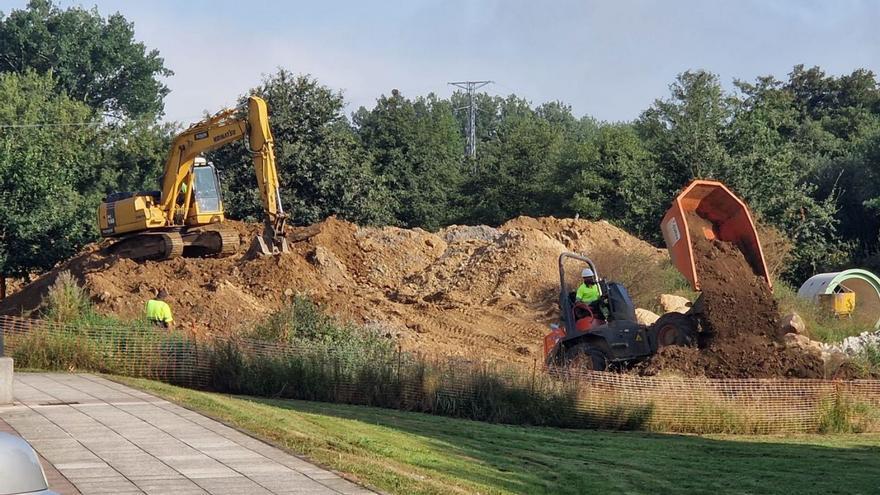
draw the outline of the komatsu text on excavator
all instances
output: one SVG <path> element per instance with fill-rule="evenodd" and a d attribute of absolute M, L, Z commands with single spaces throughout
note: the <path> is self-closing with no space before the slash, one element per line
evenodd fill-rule
<path fill-rule="evenodd" d="M 272 135 L 269 125 L 267 107 L 263 99 L 252 95 L 247 102 L 247 118 L 239 118 L 234 109 L 227 109 L 191 126 L 174 139 L 164 170 L 160 191 L 110 193 L 98 209 L 98 224 L 102 236 L 119 239 L 108 249 L 114 254 L 139 260 L 172 258 L 184 255 L 193 256 L 230 255 L 239 249 L 239 239 L 237 232 L 222 227 L 225 219 L 217 172 L 200 155 L 246 137 L 245 143 L 252 156 L 264 213 L 264 233 L 253 240 L 250 253 L 264 255 L 288 251 L 284 230 L 286 218 L 281 203 Z"/>

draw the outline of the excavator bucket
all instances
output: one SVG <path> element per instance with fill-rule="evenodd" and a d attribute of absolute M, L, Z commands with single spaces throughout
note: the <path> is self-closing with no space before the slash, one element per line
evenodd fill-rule
<path fill-rule="evenodd" d="M 753 220 L 746 204 L 724 185 L 718 181 L 694 180 L 681 191 L 662 220 L 661 229 L 673 264 L 685 277 L 696 291 L 700 291 L 700 282 L 697 275 L 693 251 L 694 235 L 702 235 L 711 240 L 716 239 L 736 244 L 756 275 L 764 277 L 768 287 L 773 287 Z M 698 219 L 694 216 L 703 218 L 709 225 Z"/>
<path fill-rule="evenodd" d="M 285 234 L 285 216 L 283 214 L 276 216 L 276 224 L 265 221 L 263 233 L 253 238 L 249 248 L 245 255 L 245 259 L 253 259 L 258 257 L 282 254 L 286 254 L 290 252 L 288 243 Z"/>
<path fill-rule="evenodd" d="M 286 239 L 282 236 L 279 240 L 268 239 L 264 236 L 255 236 L 252 240 L 251 244 L 245 255 L 245 259 L 253 259 L 259 257 L 290 253 L 289 246 Z"/>

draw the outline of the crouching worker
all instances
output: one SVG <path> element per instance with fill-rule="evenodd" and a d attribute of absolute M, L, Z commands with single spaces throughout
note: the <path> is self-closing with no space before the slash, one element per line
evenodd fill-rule
<path fill-rule="evenodd" d="M 145 306 L 145 313 L 147 320 L 155 325 L 168 329 L 172 329 L 174 324 L 171 308 L 165 301 L 168 297 L 168 294 L 163 288 L 157 292 L 155 299 L 148 300 Z"/>

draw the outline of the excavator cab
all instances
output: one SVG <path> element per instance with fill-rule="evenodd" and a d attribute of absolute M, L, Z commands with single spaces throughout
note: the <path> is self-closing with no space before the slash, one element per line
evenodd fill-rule
<path fill-rule="evenodd" d="M 197 158 L 192 169 L 192 205 L 188 212 L 186 224 L 191 225 L 203 225 L 207 223 L 214 223 L 221 220 L 223 215 L 223 207 L 220 192 L 220 184 L 218 175 L 212 163 L 208 163 L 202 158 Z"/>

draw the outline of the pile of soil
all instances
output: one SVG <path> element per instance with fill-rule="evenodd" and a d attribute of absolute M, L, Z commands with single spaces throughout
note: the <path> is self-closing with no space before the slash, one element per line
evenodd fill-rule
<path fill-rule="evenodd" d="M 0 314 L 22 315 L 38 310 L 50 285 L 61 271 L 69 270 L 93 299 L 99 312 L 127 318 L 140 317 L 144 303 L 160 288 L 167 289 L 178 324 L 199 333 L 239 333 L 299 295 L 307 296 L 338 317 L 365 324 L 409 350 L 432 355 L 492 360 L 533 365 L 542 362 L 542 339 L 550 323 L 558 321 L 557 292 L 558 288 L 557 255 L 566 250 L 611 259 L 619 252 L 634 253 L 660 264 L 667 254 L 603 221 L 519 217 L 499 226 L 451 226 L 435 233 L 414 229 L 361 227 L 334 218 L 306 227 L 288 229 L 291 254 L 247 260 L 242 253 L 226 258 L 188 258 L 140 263 L 103 254 L 109 240 L 89 246 L 78 255 L 25 286 L 0 303 Z M 778 309 L 764 281 L 754 273 L 735 245 L 706 239 L 699 231 L 707 222 L 697 217 L 690 220 L 706 312 L 701 348 L 665 348 L 639 371 L 651 375 L 667 369 L 693 376 L 726 377 L 822 377 L 820 359 L 785 347 L 776 334 Z M 258 224 L 228 222 L 246 245 L 263 227 Z"/>
<path fill-rule="evenodd" d="M 542 339 L 550 323 L 558 320 L 556 257 L 565 250 L 585 253 L 631 251 L 660 262 L 666 258 L 665 253 L 605 222 L 568 219 L 519 217 L 499 226 L 452 226 L 435 233 L 419 229 L 367 228 L 332 218 L 311 226 L 290 229 L 287 235 L 293 251 L 287 255 L 246 260 L 241 253 L 227 258 L 182 258 L 157 262 L 137 262 L 104 255 L 102 249 L 108 242 L 96 243 L 0 303 L 0 314 L 18 315 L 36 310 L 60 271 L 69 270 L 86 290 L 100 312 L 128 318 L 139 317 L 145 301 L 159 288 L 166 288 L 178 324 L 202 333 L 236 333 L 259 321 L 300 293 L 309 297 L 339 317 L 366 324 L 399 343 L 403 349 L 425 353 L 533 364 L 542 360 Z M 229 221 L 246 244 L 263 226 Z"/>
<path fill-rule="evenodd" d="M 755 272 L 738 247 L 733 243 L 707 239 L 703 229 L 711 231 L 711 223 L 692 213 L 687 220 L 693 243 L 696 268 L 702 291 L 703 317 L 701 323 L 700 349 L 664 348 L 647 365 L 648 373 L 654 373 L 664 370 L 673 370 L 689 375 L 703 375 L 714 378 L 731 377 L 752 377 L 763 378 L 776 377 L 819 378 L 823 377 L 823 364 L 820 357 L 784 346 L 778 323 L 779 315 L 778 306 L 764 278 Z"/>

